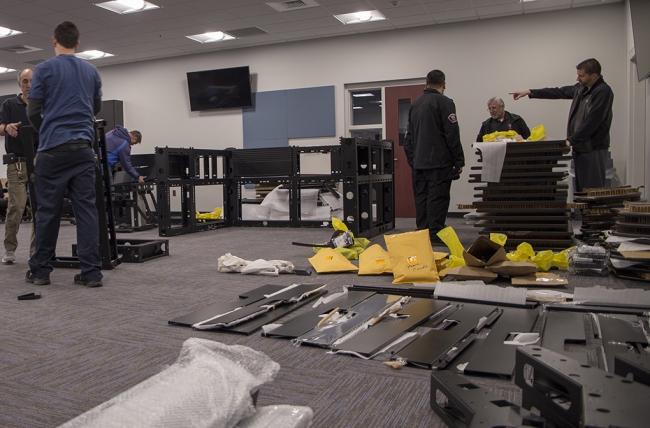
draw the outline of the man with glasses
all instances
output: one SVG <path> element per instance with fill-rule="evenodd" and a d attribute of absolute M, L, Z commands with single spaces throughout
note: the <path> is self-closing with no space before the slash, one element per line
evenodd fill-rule
<path fill-rule="evenodd" d="M 505 103 L 500 97 L 492 97 L 487 104 L 490 118 L 483 122 L 476 141 L 482 143 L 484 135 L 499 131 L 508 131 L 515 130 L 523 139 L 527 139 L 531 133 L 524 119 L 520 116 L 509 112 L 505 110 Z"/>

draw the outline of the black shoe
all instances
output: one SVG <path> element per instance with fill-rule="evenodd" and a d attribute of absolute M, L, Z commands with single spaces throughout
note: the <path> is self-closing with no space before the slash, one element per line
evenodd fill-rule
<path fill-rule="evenodd" d="M 51 284 L 51 282 L 49 278 L 35 278 L 31 270 L 26 271 L 25 280 L 28 283 L 32 283 L 39 286 Z"/>
<path fill-rule="evenodd" d="M 85 280 L 81 279 L 81 275 L 77 273 L 74 277 L 74 284 L 79 285 L 81 285 L 94 288 L 97 287 L 102 287 L 103 285 L 102 280 Z"/>

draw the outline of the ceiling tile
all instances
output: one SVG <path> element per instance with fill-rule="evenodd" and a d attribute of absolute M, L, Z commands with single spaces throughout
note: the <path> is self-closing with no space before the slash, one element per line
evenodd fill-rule
<path fill-rule="evenodd" d="M 454 11 L 433 13 L 431 14 L 434 20 L 439 23 L 450 22 L 461 20 L 465 20 L 478 19 L 478 17 L 473 9 L 462 10 Z"/>
<path fill-rule="evenodd" d="M 455 0 L 453 1 L 444 1 L 433 3 L 426 4 L 425 6 L 428 12 L 432 13 L 445 12 L 455 11 L 459 10 L 472 9 L 473 7 L 470 0 Z"/>
<path fill-rule="evenodd" d="M 524 10 L 545 9 L 553 7 L 553 8 L 561 6 L 570 6 L 573 0 L 546 0 L 544 1 L 527 2 L 523 4 Z"/>
<path fill-rule="evenodd" d="M 48 9 L 59 11 L 66 11 L 77 8 L 83 7 L 88 5 L 88 2 L 81 0 L 67 0 L 63 1 L 47 0 L 38 0 L 31 3 L 35 5 L 44 7 Z M 3 4 L 6 3 L 7 0 L 3 0 Z"/>
<path fill-rule="evenodd" d="M 387 18 L 391 19 L 409 16 L 414 16 L 418 15 L 427 14 L 426 9 L 421 5 L 416 5 L 412 6 L 399 7 L 383 10 L 382 12 Z"/>
<path fill-rule="evenodd" d="M 523 14 L 523 3 L 517 3 L 515 4 L 508 4 L 476 8 L 476 11 L 479 17 L 486 17 L 498 15 L 503 16 L 507 14 Z"/>
<path fill-rule="evenodd" d="M 31 19 L 38 16 L 47 15 L 53 13 L 52 9 L 45 8 L 31 3 L 21 2 L 23 3 L 18 5 L 7 7 L 2 6 L 2 14 L 7 14 L 13 16 L 19 17 L 25 19 Z"/>
<path fill-rule="evenodd" d="M 281 33 L 294 31 L 305 30 L 305 26 L 298 22 L 289 22 L 287 23 L 263 25 L 259 27 L 270 33 Z"/>
<path fill-rule="evenodd" d="M 432 17 L 428 14 L 423 14 L 416 16 L 411 16 L 391 19 L 392 24 L 398 28 L 403 28 L 415 26 L 419 26 L 427 24 L 436 24 Z"/>
<path fill-rule="evenodd" d="M 327 9 L 332 13 L 337 15 L 364 11 L 373 10 L 375 9 L 373 5 L 366 1 L 360 2 L 353 2 L 342 4 L 328 6 Z"/>
<path fill-rule="evenodd" d="M 187 17 L 195 22 L 203 24 L 214 24 L 226 21 L 238 20 L 237 17 L 227 12 L 228 11 L 217 11 L 200 14 L 187 15 Z"/>

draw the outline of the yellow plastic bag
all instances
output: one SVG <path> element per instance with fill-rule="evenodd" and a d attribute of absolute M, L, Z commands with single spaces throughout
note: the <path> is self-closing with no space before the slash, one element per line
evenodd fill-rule
<path fill-rule="evenodd" d="M 502 246 L 502 247 L 505 246 L 507 240 L 507 236 L 505 234 L 497 233 L 490 233 L 490 240 Z"/>
<path fill-rule="evenodd" d="M 542 140 L 544 139 L 546 135 L 545 127 L 542 123 L 532 129 L 530 137 L 529 136 L 528 141 L 537 141 Z"/>
<path fill-rule="evenodd" d="M 349 260 L 359 260 L 359 254 L 363 252 L 370 242 L 367 238 L 354 238 L 354 243 L 348 248 L 342 247 L 334 248 L 334 250 L 340 253 L 344 256 Z M 312 247 L 315 254 L 327 247 Z"/>
<path fill-rule="evenodd" d="M 385 235 L 384 237 L 389 255 L 394 277 L 393 284 L 427 282 L 435 282 L 439 281 L 439 276 L 436 268 L 435 257 L 432 248 L 428 229 L 392 235 Z"/>
<path fill-rule="evenodd" d="M 369 247 L 359 255 L 359 268 L 358 275 L 374 275 L 388 273 L 392 273 L 392 269 L 388 252 L 381 247 L 378 243 Z"/>
<path fill-rule="evenodd" d="M 354 265 L 339 252 L 331 248 L 324 248 L 312 257 L 308 259 L 311 265 L 313 266 L 317 273 L 324 273 L 356 271 L 359 269 Z"/>
<path fill-rule="evenodd" d="M 511 261 L 527 261 L 535 256 L 535 252 L 530 244 L 526 242 L 522 242 L 524 243 L 519 244 L 516 250 L 505 255 Z"/>
<path fill-rule="evenodd" d="M 447 246 L 450 251 L 451 255 L 456 256 L 462 258 L 463 253 L 465 250 L 458 237 L 456 233 L 452 227 L 446 227 L 438 232 L 437 235 Z"/>
<path fill-rule="evenodd" d="M 221 219 L 222 209 L 221 207 L 217 207 L 211 212 L 204 212 L 204 213 L 197 211 L 195 217 L 198 220 L 205 222 L 205 220 L 212 220 Z"/>
<path fill-rule="evenodd" d="M 461 255 L 460 257 L 453 254 L 449 256 L 449 261 L 450 262 L 445 265 L 445 269 L 449 269 L 455 267 L 461 266 L 465 266 L 467 264 L 466 263 L 463 257 Z"/>
<path fill-rule="evenodd" d="M 552 265 L 557 267 L 559 269 L 564 270 L 568 269 L 569 265 L 569 252 L 573 247 L 569 248 L 561 251 L 555 254 L 552 260 Z"/>
<path fill-rule="evenodd" d="M 512 139 L 518 134 L 517 132 L 513 130 L 508 130 L 510 131 L 497 131 L 489 134 L 485 134 L 482 138 L 483 142 L 494 142 L 501 138 L 504 139 Z"/>
<path fill-rule="evenodd" d="M 550 250 L 543 250 L 545 251 L 540 251 L 533 257 L 533 261 L 537 266 L 539 271 L 544 271 L 542 272 L 548 271 L 551 267 L 554 256 L 553 252 Z"/>

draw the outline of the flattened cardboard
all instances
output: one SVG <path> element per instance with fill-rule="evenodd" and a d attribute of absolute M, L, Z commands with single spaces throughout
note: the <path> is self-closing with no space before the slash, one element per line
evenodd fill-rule
<path fill-rule="evenodd" d="M 463 257 L 467 265 L 467 266 L 482 267 L 489 266 L 502 261 L 508 261 L 505 250 L 501 245 L 492 241 L 486 236 L 480 236 L 472 245 L 468 250 L 463 252 Z"/>
<path fill-rule="evenodd" d="M 509 260 L 496 263 L 485 267 L 485 269 L 498 274 L 502 276 L 511 277 L 529 275 L 536 273 L 538 269 L 536 265 L 528 262 L 524 262 L 510 261 Z"/>
<path fill-rule="evenodd" d="M 498 277 L 497 274 L 486 270 L 485 268 L 472 266 L 456 266 L 458 267 L 451 268 L 446 271 L 446 275 L 450 276 L 458 280 L 481 280 L 486 283 L 488 283 L 492 281 Z"/>
<path fill-rule="evenodd" d="M 554 274 L 546 272 L 539 272 L 530 275 L 514 277 L 511 280 L 512 285 L 531 286 L 537 286 L 548 287 L 559 286 L 568 284 L 568 280 L 560 277 Z"/>

